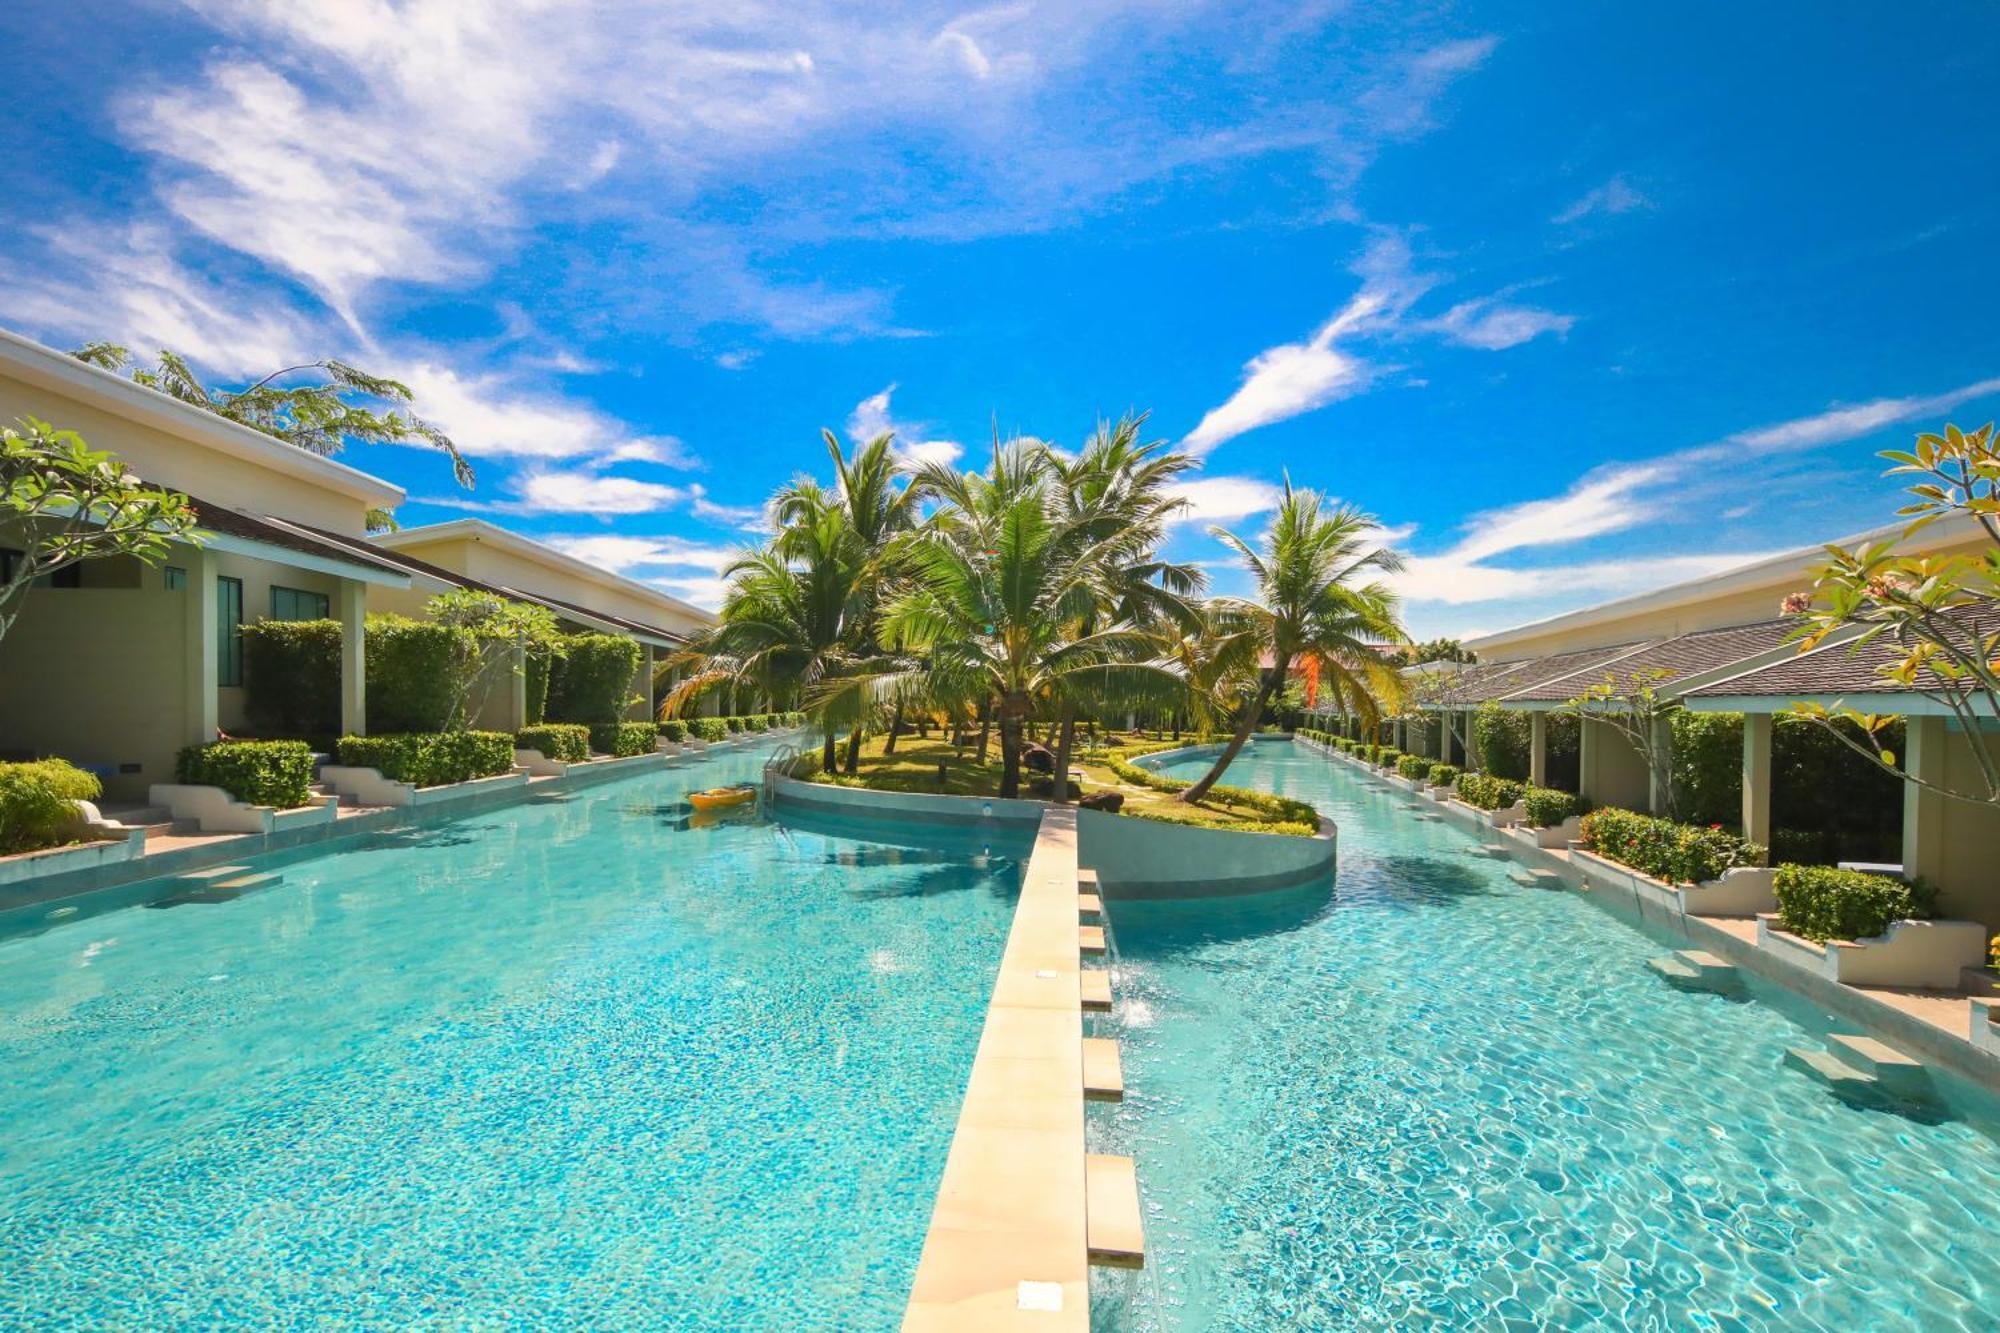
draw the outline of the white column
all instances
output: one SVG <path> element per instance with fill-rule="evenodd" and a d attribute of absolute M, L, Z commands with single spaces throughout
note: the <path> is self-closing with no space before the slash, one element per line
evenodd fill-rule
<path fill-rule="evenodd" d="M 1744 715 L 1741 784 L 1741 821 L 1745 838 L 1766 847 L 1770 846 L 1773 715 L 1766 713 L 1753 713 Z"/>
<path fill-rule="evenodd" d="M 343 735 L 366 735 L 365 623 L 367 600 L 367 584 L 345 579 L 339 584 L 338 613 L 342 628 L 340 709 L 340 728 Z"/>
<path fill-rule="evenodd" d="M 525 646 L 517 644 L 513 650 L 510 666 L 509 730 L 518 731 L 528 726 L 527 691 L 528 653 Z"/>
<path fill-rule="evenodd" d="M 219 602 L 215 562 L 208 550 L 194 549 L 185 561 L 187 576 L 184 611 L 184 735 L 187 744 L 205 744 L 217 740 L 219 673 Z"/>
<path fill-rule="evenodd" d="M 1670 719 L 1665 716 L 1655 716 L 1650 723 L 1653 755 L 1670 763 L 1671 745 L 1671 730 Z M 1648 807 L 1650 812 L 1656 815 L 1665 815 L 1666 791 L 1665 774 L 1654 770 L 1649 763 L 1648 768 Z"/>
<path fill-rule="evenodd" d="M 1479 765 L 1474 739 L 1475 731 L 1476 710 L 1466 710 L 1462 715 L 1462 731 L 1464 751 L 1464 768 L 1468 771 L 1478 771 Z"/>
<path fill-rule="evenodd" d="M 1530 740 L 1530 783 L 1537 787 L 1545 787 L 1547 783 L 1547 712 L 1538 709 L 1530 712 L 1531 733 Z"/>
<path fill-rule="evenodd" d="M 1927 876 L 1935 880 L 1941 870 L 1945 840 L 1944 818 L 1947 798 L 1910 782 L 1904 783 L 1903 864 L 1905 877 Z M 1911 716 L 1906 718 L 1904 769 L 1909 776 L 1940 784 L 1943 780 L 1948 735 L 1943 716 Z"/>

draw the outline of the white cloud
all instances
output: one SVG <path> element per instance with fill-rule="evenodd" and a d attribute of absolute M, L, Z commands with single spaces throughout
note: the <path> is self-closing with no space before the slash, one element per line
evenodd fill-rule
<path fill-rule="evenodd" d="M 737 548 L 698 543 L 674 536 L 649 537 L 611 534 L 549 536 L 545 540 L 551 545 L 579 559 L 619 573 L 666 568 L 694 568 L 718 575 L 741 554 Z"/>
<path fill-rule="evenodd" d="M 709 500 L 706 488 L 697 482 L 688 486 L 690 512 L 696 517 L 721 526 L 730 526 L 749 531 L 762 531 L 767 525 L 766 508 L 761 505 L 728 505 Z"/>
<path fill-rule="evenodd" d="M 1923 397 L 1883 398 L 1736 433 L 1724 439 L 1720 448 L 1697 451 L 1689 456 L 1705 458 L 1743 448 L 1758 453 L 1799 451 L 1860 437 L 1889 425 L 1948 412 L 1974 399 L 2000 393 L 2000 376 L 1973 382 L 1940 394 Z"/>
<path fill-rule="evenodd" d="M 688 497 L 682 488 L 637 479 L 588 473 L 547 471 L 532 472 L 519 479 L 517 486 L 519 500 L 512 507 L 521 512 L 549 512 L 624 515 L 656 512 L 676 507 Z"/>
<path fill-rule="evenodd" d="M 700 466 L 681 442 L 673 437 L 636 433 L 626 424 L 591 407 L 554 395 L 523 394 L 503 375 L 468 375 L 431 362 L 419 362 L 400 375 L 414 393 L 416 411 L 445 430 L 468 456 L 583 460 L 600 465 L 624 461 L 648 462 L 683 468 Z"/>
<path fill-rule="evenodd" d="M 1701 578 L 1762 559 L 1773 553 L 1760 551 L 1612 559 L 1524 569 L 1498 567 L 1453 556 L 1406 558 L 1406 567 L 1387 580 L 1408 601 L 1463 605 L 1561 597 L 1571 604 L 1587 599 L 1619 596 L 1690 579 Z"/>
<path fill-rule="evenodd" d="M 1188 508 L 1175 518 L 1175 523 L 1226 523 L 1273 510 L 1283 501 L 1282 487 L 1261 479 L 1244 476 L 1205 476 L 1173 483 L 1169 489 L 1176 496 L 1186 501 Z"/>
<path fill-rule="evenodd" d="M 1568 225 L 1595 215 L 1617 215 L 1652 206 L 1652 201 L 1621 174 L 1585 194 L 1554 216 L 1552 221 L 1560 225 Z"/>
<path fill-rule="evenodd" d="M 898 422 L 891 417 L 890 399 L 898 385 L 892 383 L 879 392 L 861 400 L 852 411 L 846 424 L 846 431 L 850 439 L 858 443 L 869 441 L 882 433 L 894 433 L 896 453 L 906 461 L 914 464 L 955 462 L 964 452 L 962 445 L 951 439 L 921 439 L 928 428 L 922 423 Z"/>
<path fill-rule="evenodd" d="M 1637 493 L 1657 485 L 1668 469 L 1648 464 L 1619 468 L 1584 479 L 1560 497 L 1517 504 L 1479 514 L 1468 523 L 1465 537 L 1451 550 L 1450 557 L 1462 561 L 1475 561 L 1516 549 L 1566 543 L 1634 527 L 1656 514 L 1655 504 Z"/>
<path fill-rule="evenodd" d="M 1435 319 L 1425 322 L 1424 328 L 1438 333 L 1453 342 L 1485 350 L 1503 350 L 1531 340 L 1545 333 L 1564 334 L 1574 325 L 1574 317 L 1534 307 L 1516 306 L 1487 298 L 1462 302 Z"/>

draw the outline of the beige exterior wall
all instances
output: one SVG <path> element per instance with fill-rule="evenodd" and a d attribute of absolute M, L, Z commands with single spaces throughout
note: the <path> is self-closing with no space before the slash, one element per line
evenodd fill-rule
<path fill-rule="evenodd" d="M 100 407 L 0 373 L 0 423 L 12 425 L 18 417 L 33 416 L 79 433 L 92 448 L 113 451 L 130 469 L 153 483 L 186 490 L 212 502 L 283 517 L 354 535 L 364 532 L 367 501 L 339 492 L 315 480 L 235 457 L 112 413 Z"/>
<path fill-rule="evenodd" d="M 1611 725 L 1586 718 L 1582 726 L 1579 785 L 1581 793 L 1599 806 L 1614 806 L 1644 813 L 1650 809 L 1650 773 L 1642 753 L 1624 734 Z"/>
<path fill-rule="evenodd" d="M 1941 824 L 1935 845 L 1937 853 L 1936 869 L 1926 873 L 1940 888 L 1939 916 L 1981 921 L 1992 931 L 2000 932 L 2000 810 L 1944 798 L 1933 803 Z M 1970 744 L 1963 734 L 1947 733 L 1943 782 L 1953 790 L 1975 793 L 1986 789 Z"/>
<path fill-rule="evenodd" d="M 437 539 L 399 543 L 393 548 L 479 580 L 565 601 L 679 633 L 691 633 L 707 627 L 706 622 L 675 608 L 669 601 L 648 598 L 616 583 L 588 578 L 564 567 L 546 563 L 470 535 L 447 535 Z"/>

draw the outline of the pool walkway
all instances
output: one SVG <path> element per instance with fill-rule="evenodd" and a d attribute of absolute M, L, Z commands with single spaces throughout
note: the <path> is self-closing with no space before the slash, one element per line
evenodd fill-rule
<path fill-rule="evenodd" d="M 1109 1004 L 1108 978 L 1082 966 L 1083 953 L 1102 944 L 1102 927 L 1082 923 L 1103 908 L 1078 871 L 1075 808 L 1050 807 L 1042 819 L 998 972 L 904 1319 L 905 1330 L 1088 1329 L 1090 1266 L 1094 1263 L 1133 1266 L 1142 1261 L 1144 1243 L 1132 1159 L 1089 1154 L 1085 1143 L 1086 1050 L 1094 1097 L 1110 1097 L 1116 1068 L 1116 1045 L 1084 1036 L 1084 1008 Z"/>

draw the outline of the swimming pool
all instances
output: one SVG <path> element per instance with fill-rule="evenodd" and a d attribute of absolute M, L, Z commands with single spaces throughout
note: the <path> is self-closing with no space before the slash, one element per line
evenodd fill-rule
<path fill-rule="evenodd" d="M 1240 901 L 1114 906 L 1126 1102 L 1097 1113 L 1100 1145 L 1137 1155 L 1152 1249 L 1146 1275 L 1100 1281 L 1099 1327 L 1195 1329 L 1353 1328 L 1992 1329 L 2000 1315 L 2000 1248 L 1990 1242 L 2000 1203 L 2000 1146 L 1966 1119 L 1853 1108 L 1779 1062 L 1787 1045 L 1820 1046 L 1826 1029 L 1786 995 L 1758 989 L 1755 1002 L 1673 991 L 1643 967 L 1669 947 L 1568 893 L 1523 887 L 1449 823 L 1414 821 L 1411 800 L 1312 751 L 1281 742 L 1256 744 L 1232 766 L 1228 781 L 1312 800 L 1340 826 L 1339 881 Z M 1191 778 L 1206 759 L 1164 765 L 1163 771 Z"/>
<path fill-rule="evenodd" d="M 749 822 L 678 828 L 686 789 L 755 775 L 763 754 L 749 751 L 291 862 L 280 885 L 230 903 L 123 909 L 0 944 L 0 1327 L 893 1327 L 906 1297 L 1019 883 L 1016 860 L 975 863 L 973 841 L 907 848 Z"/>

